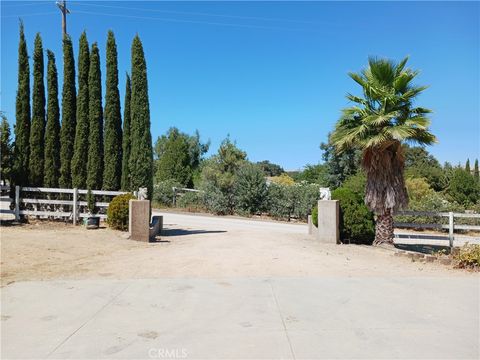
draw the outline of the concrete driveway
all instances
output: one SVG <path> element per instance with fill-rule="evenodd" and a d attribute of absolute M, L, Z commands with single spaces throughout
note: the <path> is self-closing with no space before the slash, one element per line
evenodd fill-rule
<path fill-rule="evenodd" d="M 147 275 L 102 279 L 93 277 L 74 279 L 16 282 L 1 289 L 2 358 L 97 359 L 102 358 L 155 359 L 280 359 L 340 358 L 369 359 L 375 358 L 428 359 L 479 359 L 479 305 L 480 283 L 477 275 L 433 267 L 421 267 L 376 250 L 359 247 L 331 247 L 317 243 L 305 236 L 306 226 L 231 219 L 165 214 L 170 248 L 151 248 L 151 252 L 174 248 L 178 237 L 179 251 L 168 253 L 179 257 L 177 264 L 182 264 L 181 251 L 191 241 L 204 248 L 204 256 L 197 252 L 200 277 L 175 267 L 170 272 L 184 276 Z M 245 273 L 231 271 L 218 257 L 227 257 L 232 251 L 245 262 L 249 257 L 276 265 L 256 275 L 257 264 Z M 243 231 L 249 235 L 237 240 L 245 242 L 243 248 L 226 234 Z M 367 270 L 364 263 L 354 263 L 355 256 L 371 262 Z M 295 266 L 303 271 L 287 276 Z M 213 258 L 207 254 L 214 245 Z M 202 271 L 202 265 L 211 268 L 208 272 Z M 281 273 L 282 262 L 288 271 Z M 175 261 L 170 259 L 169 266 L 175 266 Z M 211 271 L 218 264 L 217 273 Z"/>

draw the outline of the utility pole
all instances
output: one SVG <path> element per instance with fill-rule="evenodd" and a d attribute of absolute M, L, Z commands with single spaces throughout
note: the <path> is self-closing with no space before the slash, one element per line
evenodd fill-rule
<path fill-rule="evenodd" d="M 63 36 L 65 37 L 67 34 L 67 27 L 66 20 L 67 22 L 66 15 L 70 13 L 71 12 L 67 9 L 66 0 L 62 0 L 64 1 L 57 1 L 57 3 L 56 3 L 62 14 L 62 26 Z"/>

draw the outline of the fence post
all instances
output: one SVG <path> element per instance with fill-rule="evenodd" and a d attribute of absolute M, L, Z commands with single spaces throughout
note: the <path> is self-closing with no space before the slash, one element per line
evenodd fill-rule
<path fill-rule="evenodd" d="M 20 220 L 20 186 L 16 185 L 15 188 L 15 220 L 18 221 Z"/>
<path fill-rule="evenodd" d="M 73 225 L 76 225 L 77 221 L 78 207 L 77 209 L 78 193 L 78 188 L 74 188 L 73 191 L 73 207 L 72 211 L 73 217 Z"/>
<path fill-rule="evenodd" d="M 453 248 L 454 234 L 454 214 L 453 212 L 449 212 L 449 236 L 450 248 Z"/>

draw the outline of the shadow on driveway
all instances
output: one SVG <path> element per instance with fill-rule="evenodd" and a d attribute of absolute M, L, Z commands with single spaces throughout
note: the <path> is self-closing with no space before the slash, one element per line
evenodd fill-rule
<path fill-rule="evenodd" d="M 221 233 L 225 233 L 228 231 L 220 230 L 195 230 L 175 229 L 162 229 L 161 235 L 164 236 L 178 236 L 187 235 L 204 234 Z"/>

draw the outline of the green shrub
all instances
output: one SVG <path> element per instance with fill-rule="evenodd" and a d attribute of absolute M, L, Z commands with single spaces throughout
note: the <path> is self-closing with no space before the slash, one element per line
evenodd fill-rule
<path fill-rule="evenodd" d="M 343 241 L 347 240 L 351 243 L 362 244 L 372 244 L 375 233 L 375 228 L 373 214 L 365 205 L 362 197 L 350 189 L 341 187 L 332 192 L 332 199 L 340 201 L 340 236 Z"/>
<path fill-rule="evenodd" d="M 454 255 L 454 258 L 457 262 L 457 267 L 462 268 L 467 268 L 480 269 L 480 245 L 470 244 L 465 244 L 459 251 L 458 253 Z"/>
<path fill-rule="evenodd" d="M 316 204 L 312 209 L 311 215 L 312 219 L 312 223 L 316 226 L 314 227 L 318 227 L 318 204 Z"/>
<path fill-rule="evenodd" d="M 174 196 L 173 187 L 183 187 L 179 182 L 173 179 L 168 179 L 170 180 L 160 181 L 154 185 L 153 197 L 153 201 L 157 204 L 164 206 L 169 206 L 167 207 L 173 206 L 173 198 Z"/>
<path fill-rule="evenodd" d="M 265 178 L 264 173 L 259 166 L 248 163 L 240 167 L 236 174 L 235 189 L 235 208 L 237 211 L 252 215 L 253 214 L 258 213 L 264 210 L 268 191 Z"/>
<path fill-rule="evenodd" d="M 186 209 L 189 211 L 195 211 L 204 210 L 205 206 L 204 198 L 204 194 L 199 192 L 187 192 L 176 198 L 178 199 L 176 203 L 177 207 Z"/>
<path fill-rule="evenodd" d="M 205 206 L 209 211 L 219 215 L 225 215 L 231 213 L 231 202 L 229 197 L 217 188 L 211 184 L 205 187 Z"/>
<path fill-rule="evenodd" d="M 129 211 L 129 199 L 136 199 L 131 193 L 119 195 L 113 198 L 108 207 L 107 212 L 107 223 L 113 228 L 118 230 L 125 231 L 128 229 Z"/>
<path fill-rule="evenodd" d="M 267 202 L 267 207 L 269 214 L 273 217 L 277 219 L 285 219 L 290 220 L 291 215 L 293 211 L 293 205 L 289 199 L 289 189 L 291 186 L 287 185 L 283 185 L 275 183 L 271 183 L 268 187 Z"/>
<path fill-rule="evenodd" d="M 269 214 L 275 218 L 290 220 L 292 217 L 306 221 L 308 216 L 311 212 L 312 207 L 317 203 L 319 196 L 319 186 L 314 184 L 309 184 L 305 182 L 301 182 L 293 185 L 284 185 L 273 183 L 268 186 L 267 206 Z"/>

